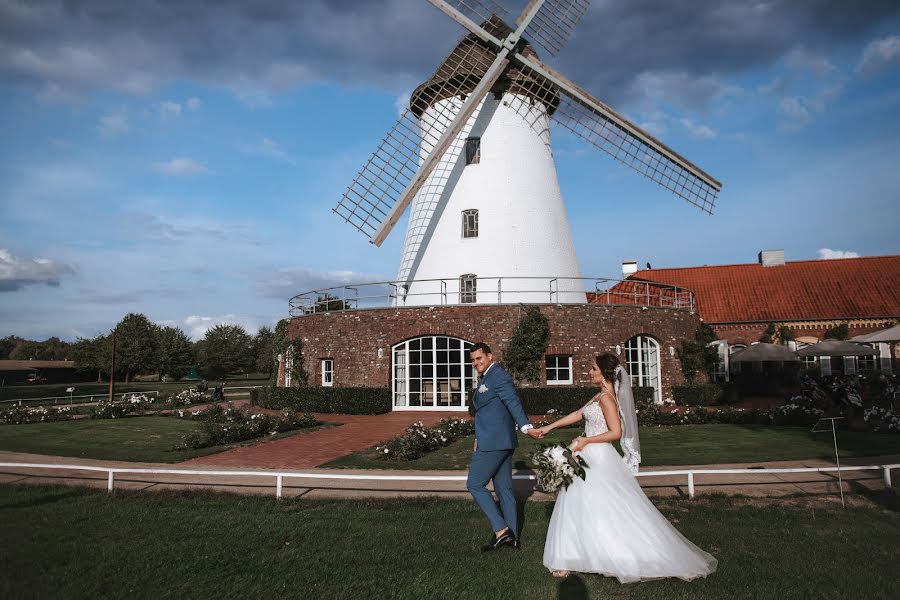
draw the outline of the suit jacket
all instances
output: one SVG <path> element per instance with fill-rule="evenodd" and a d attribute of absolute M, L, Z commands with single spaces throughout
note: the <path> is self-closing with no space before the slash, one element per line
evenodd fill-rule
<path fill-rule="evenodd" d="M 511 376 L 498 364 L 494 364 L 489 369 L 473 395 L 473 403 L 475 411 L 475 429 L 478 449 L 486 451 L 512 449 L 518 447 L 517 430 L 529 422 L 519 399 Z"/>

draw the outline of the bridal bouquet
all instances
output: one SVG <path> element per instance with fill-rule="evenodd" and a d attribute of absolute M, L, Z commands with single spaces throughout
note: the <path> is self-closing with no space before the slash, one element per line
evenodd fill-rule
<path fill-rule="evenodd" d="M 590 467 L 581 456 L 575 456 L 570 449 L 559 445 L 544 444 L 539 447 L 532 457 L 532 463 L 535 467 L 537 472 L 537 484 L 540 489 L 549 493 L 555 493 L 561 489 L 567 489 L 572 482 L 575 476 L 585 479 L 585 469 Z"/>

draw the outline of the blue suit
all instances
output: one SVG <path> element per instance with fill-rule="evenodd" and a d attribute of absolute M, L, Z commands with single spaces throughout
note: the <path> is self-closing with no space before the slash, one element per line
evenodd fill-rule
<path fill-rule="evenodd" d="M 494 531 L 499 531 L 507 527 L 518 537 L 518 526 L 512 476 L 512 456 L 517 444 L 517 430 L 529 422 L 517 394 L 511 377 L 499 364 L 493 363 L 479 383 L 473 397 L 477 448 L 473 456 L 467 480 L 467 488 L 488 518 Z M 495 491 L 500 500 L 500 511 L 485 486 L 492 480 Z"/>

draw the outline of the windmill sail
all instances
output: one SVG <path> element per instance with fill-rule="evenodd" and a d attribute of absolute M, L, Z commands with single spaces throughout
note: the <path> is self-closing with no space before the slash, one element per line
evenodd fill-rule
<path fill-rule="evenodd" d="M 548 93 L 552 91 L 559 94 L 560 102 L 552 117 L 556 123 L 590 143 L 600 150 L 646 177 L 677 196 L 707 213 L 712 213 L 721 184 L 698 167 L 621 115 L 577 86 L 566 78 L 532 57 L 517 55 L 516 60 L 528 76 L 527 81 L 536 88 L 532 93 Z"/>
<path fill-rule="evenodd" d="M 529 25 L 525 30 L 524 35 L 529 41 L 542 47 L 549 54 L 555 56 L 566 43 L 577 25 L 590 5 L 589 0 L 546 0 L 540 8 Z"/>
<path fill-rule="evenodd" d="M 370 238 L 374 236 L 415 175 L 423 158 L 422 148 L 433 147 L 459 112 L 465 98 L 479 83 L 494 61 L 496 54 L 483 43 L 464 43 L 460 42 L 428 80 L 429 85 L 418 88 L 410 99 L 410 106 L 406 109 L 343 195 L 333 211 Z M 418 118 L 430 108 L 439 112 L 436 118 L 421 122 Z M 456 99 L 459 101 L 439 102 L 447 99 Z"/>

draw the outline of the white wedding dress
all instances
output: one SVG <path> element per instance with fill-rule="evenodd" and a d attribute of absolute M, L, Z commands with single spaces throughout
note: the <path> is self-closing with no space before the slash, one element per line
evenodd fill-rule
<path fill-rule="evenodd" d="M 646 497 L 636 479 L 611 443 L 591 443 L 580 454 L 588 464 L 585 481 L 577 477 L 568 488 L 559 492 L 549 526 L 542 562 L 548 569 L 600 574 L 618 578 L 621 583 L 672 577 L 688 580 L 706 576 L 715 571 L 718 560 L 693 544 L 677 531 Z M 592 401 L 582 408 L 586 436 L 594 436 L 609 431 L 599 403 Z"/>

